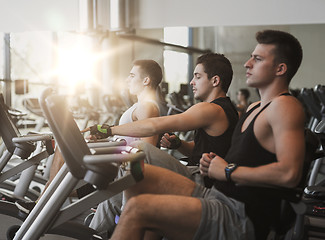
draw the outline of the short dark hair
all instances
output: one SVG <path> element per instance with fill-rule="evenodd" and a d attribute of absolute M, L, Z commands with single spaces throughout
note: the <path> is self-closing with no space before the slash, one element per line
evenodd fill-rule
<path fill-rule="evenodd" d="M 198 57 L 196 64 L 201 64 L 204 66 L 204 70 L 207 74 L 209 79 L 216 75 L 220 76 L 221 82 L 221 88 L 226 94 L 227 92 L 232 80 L 233 74 L 232 66 L 230 62 L 223 54 L 213 53 L 208 53 Z"/>
<path fill-rule="evenodd" d="M 160 83 L 162 80 L 162 70 L 160 66 L 156 61 L 144 59 L 145 60 L 135 60 L 133 63 L 134 66 L 139 66 L 141 70 L 141 75 L 145 77 L 146 76 L 148 75 L 151 80 L 151 85 L 153 88 L 157 88 L 157 87 Z"/>
<path fill-rule="evenodd" d="M 302 61 L 303 55 L 303 51 L 301 46 L 298 40 L 292 35 L 286 32 L 275 30 L 265 30 L 256 33 L 256 39 L 259 44 L 271 44 L 275 46 L 274 54 L 275 56 L 275 60 L 278 63 L 285 63 L 287 66 L 287 81 L 289 84 L 291 80 L 296 73 Z"/>

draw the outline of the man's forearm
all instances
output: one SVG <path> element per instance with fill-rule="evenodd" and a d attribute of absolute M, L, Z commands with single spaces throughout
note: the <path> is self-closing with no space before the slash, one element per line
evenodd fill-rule
<path fill-rule="evenodd" d="M 192 153 L 194 146 L 194 141 L 189 142 L 182 140 L 181 139 L 182 144 L 181 145 L 177 150 L 181 153 L 186 156 L 190 156 Z"/>
<path fill-rule="evenodd" d="M 141 120 L 134 122 L 116 126 L 111 127 L 111 131 L 112 135 L 130 136 L 133 137 L 148 137 L 159 134 L 152 119 L 147 119 L 145 120 Z"/>
<path fill-rule="evenodd" d="M 278 163 L 272 163 L 267 165 L 261 166 L 255 168 L 245 167 L 239 167 L 233 172 L 232 176 L 232 180 L 238 184 L 249 185 L 273 185 L 285 187 L 295 187 L 299 180 L 301 176 L 299 168 L 293 169 L 290 172 L 288 169 L 286 170 L 278 166 Z"/>

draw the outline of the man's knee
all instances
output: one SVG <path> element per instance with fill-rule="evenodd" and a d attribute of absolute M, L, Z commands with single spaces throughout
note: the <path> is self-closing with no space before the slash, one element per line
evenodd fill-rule
<path fill-rule="evenodd" d="M 139 140 L 131 143 L 130 146 L 134 147 L 144 152 L 146 156 L 145 161 L 145 163 L 153 164 L 152 163 L 154 156 L 156 156 L 158 148 L 157 148 L 151 144 L 148 143 L 140 140 Z"/>
<path fill-rule="evenodd" d="M 147 151 L 145 150 L 149 148 L 148 147 L 152 146 L 152 145 L 148 143 L 141 140 L 136 140 L 138 141 L 135 141 L 131 143 L 130 142 L 130 146 L 131 146 L 140 150 L 145 151 Z"/>
<path fill-rule="evenodd" d="M 124 207 L 123 212 L 123 214 L 129 217 L 130 218 L 136 218 L 139 220 L 145 216 L 144 211 L 146 210 L 148 202 L 148 198 L 145 196 L 148 194 L 141 194 L 143 195 L 138 195 L 133 197 L 129 199 Z"/>

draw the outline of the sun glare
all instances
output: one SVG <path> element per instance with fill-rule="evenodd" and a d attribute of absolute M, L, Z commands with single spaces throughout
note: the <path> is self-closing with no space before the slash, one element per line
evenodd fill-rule
<path fill-rule="evenodd" d="M 94 81 L 95 77 L 95 64 L 97 60 L 95 54 L 91 50 L 87 49 L 83 46 L 77 45 L 71 48 L 63 48 L 58 50 L 58 63 L 57 74 L 61 84 L 63 85 L 67 85 L 72 88 Z"/>

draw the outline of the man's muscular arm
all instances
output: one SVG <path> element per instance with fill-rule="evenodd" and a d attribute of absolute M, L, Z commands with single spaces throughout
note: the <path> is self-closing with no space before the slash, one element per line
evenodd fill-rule
<path fill-rule="evenodd" d="M 220 107 L 210 103 L 203 102 L 195 105 L 190 108 L 186 111 L 182 113 L 174 115 L 167 116 L 163 116 L 158 118 L 151 118 L 117 126 L 111 128 L 113 135 L 117 135 L 137 137 L 146 137 L 162 133 L 180 131 L 187 131 L 196 129 L 201 128 L 207 128 L 207 132 L 212 124 L 216 124 L 221 118 L 220 115 L 224 114 L 223 110 Z M 227 126 L 223 127 L 226 129 Z"/>

